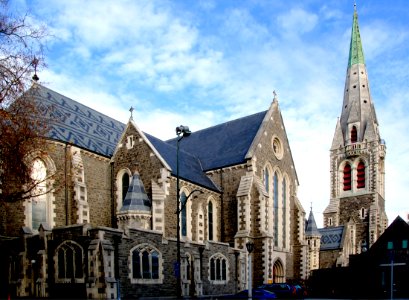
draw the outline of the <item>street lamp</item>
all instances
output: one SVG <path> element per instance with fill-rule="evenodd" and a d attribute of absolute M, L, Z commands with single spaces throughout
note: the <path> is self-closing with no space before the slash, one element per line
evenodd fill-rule
<path fill-rule="evenodd" d="M 253 253 L 254 247 L 254 243 L 252 242 L 247 242 L 246 245 L 247 250 L 249 254 L 248 261 L 248 266 L 249 270 L 248 279 L 249 283 L 248 284 L 248 299 L 252 299 L 252 266 L 251 261 L 252 263 L 251 256 L 252 251 Z"/>
<path fill-rule="evenodd" d="M 176 127 L 176 135 L 178 136 L 177 140 L 176 163 L 176 173 L 177 181 L 176 185 L 177 193 L 176 203 L 177 225 L 177 262 L 176 266 L 177 270 L 176 269 L 177 283 L 177 298 L 181 298 L 181 285 L 180 262 L 180 214 L 181 210 L 179 207 L 180 196 L 179 181 L 179 144 L 182 139 L 186 137 L 190 136 L 191 132 L 188 126 L 179 125 L 181 126 Z M 189 198 L 186 198 L 186 202 L 187 200 Z"/>

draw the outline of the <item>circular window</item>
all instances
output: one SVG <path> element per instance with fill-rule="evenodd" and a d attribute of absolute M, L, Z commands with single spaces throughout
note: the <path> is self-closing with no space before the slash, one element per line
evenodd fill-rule
<path fill-rule="evenodd" d="M 283 147 L 281 142 L 276 136 L 275 138 L 274 136 L 272 145 L 274 154 L 275 155 L 277 159 L 281 159 L 283 156 Z"/>

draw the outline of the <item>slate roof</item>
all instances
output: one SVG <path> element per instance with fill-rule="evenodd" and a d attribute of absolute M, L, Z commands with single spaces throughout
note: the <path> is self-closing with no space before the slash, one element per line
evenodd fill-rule
<path fill-rule="evenodd" d="M 187 138 L 180 141 L 179 147 L 179 176 L 180 178 L 191 182 L 196 183 L 212 190 L 219 191 L 216 185 L 207 177 L 202 168 L 201 163 L 198 158 L 187 152 L 183 150 L 185 143 L 188 139 Z M 176 146 L 170 143 L 165 142 L 157 138 L 145 133 L 145 135 L 166 162 L 168 163 L 172 170 L 172 174 L 176 176 Z"/>
<path fill-rule="evenodd" d="M 138 172 L 135 172 L 133 176 L 122 206 L 120 210 L 121 212 L 132 211 L 145 211 L 150 212 L 151 208 L 151 202 L 147 195 L 142 181 Z"/>
<path fill-rule="evenodd" d="M 267 111 L 263 111 L 258 113 L 234 120 L 194 132 L 188 137 L 181 140 L 180 148 L 190 153 L 194 153 L 201 163 L 204 171 L 212 170 L 223 167 L 239 164 L 245 162 L 245 157 L 262 123 Z M 170 144 L 176 145 L 177 138 L 166 141 Z"/>
<path fill-rule="evenodd" d="M 310 211 L 309 217 L 307 221 L 306 229 L 305 234 L 308 236 L 321 236 L 320 232 L 318 231 L 315 219 L 312 211 Z"/>
<path fill-rule="evenodd" d="M 107 157 L 112 156 L 117 143 L 125 127 L 124 124 L 58 93 L 43 86 L 37 84 L 36 86 L 31 88 L 29 91 L 38 102 L 39 108 L 43 115 L 51 119 L 48 135 L 51 139 L 67 142 Z"/>
<path fill-rule="evenodd" d="M 205 171 L 238 164 L 245 162 L 245 157 L 261 125 L 267 111 L 255 114 L 234 120 L 192 133 L 189 137 L 185 138 L 180 142 L 179 159 L 179 177 L 185 180 L 213 190 L 219 191 L 218 187 L 206 176 Z M 36 84 L 28 91 L 38 103 L 43 116 L 51 118 L 50 127 L 48 138 L 72 144 L 106 157 L 112 157 L 116 146 L 126 126 L 120 122 L 41 85 Z M 172 174 L 176 176 L 176 144 L 177 138 L 166 141 L 161 140 L 151 135 L 144 133 L 153 146 L 172 169 Z"/>
<path fill-rule="evenodd" d="M 329 250 L 340 249 L 344 231 L 344 226 L 339 226 L 337 227 L 329 227 L 318 229 L 318 230 L 321 235 L 321 245 L 320 250 Z"/>

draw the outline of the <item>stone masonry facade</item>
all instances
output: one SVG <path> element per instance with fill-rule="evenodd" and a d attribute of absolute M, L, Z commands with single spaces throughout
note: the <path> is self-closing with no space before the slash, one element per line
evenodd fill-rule
<path fill-rule="evenodd" d="M 304 234 L 305 213 L 297 197 L 298 181 L 277 98 L 266 112 L 243 161 L 239 163 L 206 171 L 207 183 L 200 184 L 186 178 L 177 178 L 171 164 L 176 152 L 167 154 L 165 149 L 176 149 L 149 137 L 130 119 L 117 143 L 112 156 L 104 156 L 67 142 L 47 140 L 42 151 L 33 151 L 32 159 L 42 161 L 48 172 L 55 169 L 54 176 L 47 181 L 50 191 L 44 198 L 4 204 L 1 208 L 1 248 L 6 257 L 0 264 L 0 278 L 8 283 L 6 293 L 13 297 L 76 297 L 92 299 L 101 298 L 109 299 L 169 296 L 176 296 L 176 277 L 181 277 L 181 291 L 183 296 L 196 296 L 230 294 L 248 288 L 248 254 L 245 243 L 254 242 L 252 261 L 253 287 L 270 282 L 300 281 L 306 279 L 306 244 Z M 135 178 L 139 178 L 150 204 L 129 208 L 124 199 L 130 192 L 129 188 Z M 176 265 L 177 251 L 176 242 L 177 220 L 177 180 L 181 191 L 190 197 L 180 214 L 181 224 L 180 265 Z M 38 212 L 37 202 L 45 204 L 40 226 L 32 227 Z"/>

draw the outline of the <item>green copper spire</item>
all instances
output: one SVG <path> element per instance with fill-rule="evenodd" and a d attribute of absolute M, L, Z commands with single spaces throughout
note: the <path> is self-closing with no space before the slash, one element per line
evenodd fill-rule
<path fill-rule="evenodd" d="M 356 5 L 354 5 L 353 25 L 352 29 L 350 47 L 349 57 L 348 61 L 348 65 L 349 67 L 355 64 L 365 64 L 364 57 L 361 40 L 359 31 L 358 16 L 356 8 Z"/>

